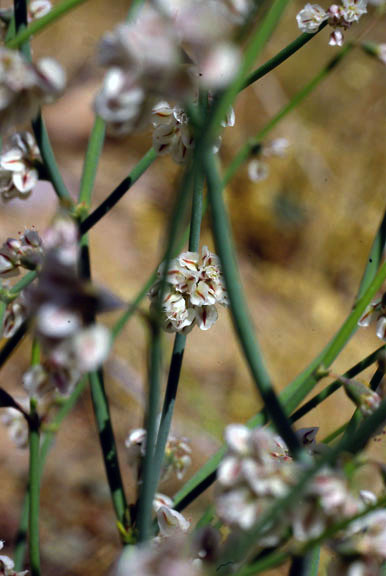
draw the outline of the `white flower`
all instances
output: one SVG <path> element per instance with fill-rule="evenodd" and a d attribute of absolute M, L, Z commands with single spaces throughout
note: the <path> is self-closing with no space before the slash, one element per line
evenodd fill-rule
<path fill-rule="evenodd" d="M 367 13 L 367 0 L 342 0 L 345 21 L 349 23 L 360 21 L 359 20 L 363 14 Z"/>
<path fill-rule="evenodd" d="M 184 163 L 187 159 L 189 151 L 193 146 L 193 139 L 187 116 L 183 110 L 177 106 L 172 107 L 166 102 L 159 102 L 153 109 L 153 146 L 159 155 L 170 154 L 175 162 L 179 164 Z"/>
<path fill-rule="evenodd" d="M 344 37 L 342 32 L 338 30 L 334 30 L 330 35 L 329 41 L 329 45 L 332 46 L 337 46 L 341 47 L 342 46 L 344 41 Z"/>
<path fill-rule="evenodd" d="M 23 132 L 14 134 L 10 142 L 10 146 L 4 153 L 0 155 L 0 169 L 1 179 L 0 190 L 3 200 L 9 200 L 15 197 L 26 198 L 38 182 L 38 172 L 36 168 L 36 162 L 40 157 L 38 148 L 32 135 L 28 132 Z"/>
<path fill-rule="evenodd" d="M 198 65 L 200 77 L 200 82 L 204 88 L 214 90 L 223 89 L 233 80 L 239 68 L 241 60 L 240 50 L 233 43 L 227 42 L 217 44 L 211 49 L 204 53 L 198 61 Z"/>
<path fill-rule="evenodd" d="M 100 367 L 106 359 L 109 353 L 111 345 L 111 336 L 109 331 L 105 326 L 94 324 L 77 332 L 71 342 L 74 354 L 75 365 L 78 370 L 83 373 L 91 371 Z"/>
<path fill-rule="evenodd" d="M 142 428 L 138 428 L 131 431 L 125 441 L 125 445 L 127 449 L 128 455 L 129 465 L 138 465 L 139 460 L 145 455 L 146 439 L 146 430 Z"/>
<path fill-rule="evenodd" d="M 28 444 L 28 424 L 23 414 L 19 410 L 12 408 L 6 408 L 0 417 L 0 421 L 7 427 L 9 436 L 10 438 L 18 448 L 26 448 Z M 23 405 L 24 409 L 28 409 L 28 405 L 27 400 L 19 403 Z"/>
<path fill-rule="evenodd" d="M 156 493 L 154 498 L 153 501 L 153 510 L 157 513 L 158 509 L 164 506 L 169 508 L 173 508 L 173 500 L 167 496 L 161 493 Z"/>
<path fill-rule="evenodd" d="M 107 124 L 108 130 L 112 135 L 121 135 L 129 133 L 138 128 L 142 127 L 146 119 L 146 103 L 144 91 L 138 83 L 135 76 L 127 74 L 120 68 L 114 67 L 107 71 L 102 88 L 96 97 L 94 105 L 96 113 L 103 118 Z"/>
<path fill-rule="evenodd" d="M 256 159 L 249 162 L 248 167 L 248 176 L 252 182 L 257 182 L 265 180 L 268 176 L 269 172 L 269 169 L 266 163 Z"/>
<path fill-rule="evenodd" d="M 0 555 L 0 576 L 26 576 L 28 573 L 28 571 L 16 572 L 14 570 L 14 562 L 9 557 L 4 555 Z M 0 540 L 0 550 L 2 550 L 4 546 L 4 542 Z"/>
<path fill-rule="evenodd" d="M 24 299 L 21 297 L 9 303 L 6 309 L 3 320 L 3 338 L 11 338 L 15 333 L 27 317 L 26 305 Z"/>
<path fill-rule="evenodd" d="M 326 12 L 320 5 L 316 4 L 311 4 L 309 3 L 298 13 L 296 18 L 299 29 L 303 32 L 308 33 L 314 33 L 318 30 L 320 26 L 328 17 Z"/>
<path fill-rule="evenodd" d="M 376 46 L 376 54 L 379 60 L 384 64 L 386 64 L 386 43 L 381 43 Z"/>
<path fill-rule="evenodd" d="M 32 0 L 28 6 L 28 20 L 31 21 L 41 18 L 47 14 L 51 11 L 52 7 L 50 0 Z"/>
<path fill-rule="evenodd" d="M 42 243 L 46 252 L 52 252 L 62 265 L 67 266 L 74 266 L 78 260 L 79 250 L 79 231 L 74 219 L 60 215 L 55 218 L 53 224 L 45 231 L 42 237 Z"/>
<path fill-rule="evenodd" d="M 289 141 L 285 138 L 277 138 L 269 142 L 264 144 L 263 149 L 263 155 L 268 157 L 272 156 L 276 156 L 281 158 L 285 156 L 287 152 L 290 145 Z"/>
<path fill-rule="evenodd" d="M 50 381 L 48 371 L 40 364 L 38 364 L 33 366 L 28 370 L 24 373 L 22 379 L 24 388 L 30 397 L 41 398 L 45 396 L 48 393 L 52 392 L 55 388 L 54 384 Z"/>
<path fill-rule="evenodd" d="M 66 309 L 61 308 L 54 304 L 48 303 L 42 305 L 39 309 L 36 321 L 36 327 L 40 335 L 47 338 L 59 339 L 66 338 L 75 334 L 79 329 L 81 325 L 81 320 L 78 314 Z"/>
<path fill-rule="evenodd" d="M 169 537 L 174 535 L 180 532 L 187 532 L 190 526 L 190 522 L 185 519 L 183 515 L 169 507 L 164 505 L 158 507 L 156 512 L 158 524 L 160 529 L 161 536 L 165 537 Z"/>

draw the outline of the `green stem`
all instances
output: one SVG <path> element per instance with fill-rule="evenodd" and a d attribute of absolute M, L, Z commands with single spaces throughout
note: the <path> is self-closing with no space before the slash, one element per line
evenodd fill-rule
<path fill-rule="evenodd" d="M 103 148 L 105 136 L 105 123 L 100 117 L 96 116 L 94 122 L 87 149 L 83 168 L 78 200 L 79 203 L 83 203 L 87 210 L 91 207 L 91 196 L 95 182 L 99 159 Z"/>
<path fill-rule="evenodd" d="M 360 299 L 363 294 L 367 289 L 373 280 L 379 268 L 384 257 L 384 253 L 386 241 L 386 209 L 375 237 L 370 251 L 364 273 L 363 274 L 358 292 L 357 299 Z"/>
<path fill-rule="evenodd" d="M 46 27 L 60 18 L 70 11 L 86 1 L 87 0 L 65 0 L 62 2 L 54 6 L 53 7 L 50 12 L 41 18 L 34 21 L 26 28 L 20 31 L 6 43 L 7 48 L 13 49 L 18 48 L 33 36 L 43 31 Z"/>
<path fill-rule="evenodd" d="M 221 260 L 222 270 L 230 303 L 230 309 L 235 329 L 247 363 L 256 386 L 263 400 L 265 408 L 277 430 L 286 443 L 289 449 L 296 457 L 308 459 L 308 457 L 291 427 L 290 423 L 274 391 L 259 349 L 241 285 L 235 257 L 231 230 L 223 200 L 222 191 L 222 185 L 213 156 L 208 154 L 204 161 L 205 170 L 207 179 L 209 204 L 211 209 L 213 233 L 218 254 Z"/>
<path fill-rule="evenodd" d="M 42 480 L 44 466 L 50 449 L 55 439 L 57 431 L 65 418 L 72 409 L 83 392 L 87 384 L 87 379 L 84 377 L 77 385 L 69 397 L 65 401 L 58 411 L 53 419 L 50 423 L 50 429 L 43 432 L 40 450 L 40 458 L 39 462 L 40 468 L 40 480 Z M 15 540 L 14 554 L 15 570 L 20 572 L 23 568 L 27 545 L 28 520 L 29 516 L 29 495 L 27 490 L 23 503 L 18 530 Z"/>
<path fill-rule="evenodd" d="M 9 291 L 12 294 L 16 294 L 20 292 L 30 284 L 37 276 L 37 272 L 35 270 L 29 272 L 22 277 Z"/>
<path fill-rule="evenodd" d="M 138 508 L 138 518 L 137 522 L 139 534 L 139 542 L 143 542 L 149 540 L 152 536 L 152 508 L 156 485 L 154 478 L 153 462 L 156 438 L 157 434 L 157 421 L 160 391 L 160 372 L 162 352 L 161 349 L 161 329 L 157 318 L 151 325 L 151 336 L 149 366 L 149 389 L 146 418 L 146 451 L 144 459 L 140 489 Z"/>
<path fill-rule="evenodd" d="M 300 49 L 317 35 L 327 24 L 325 21 L 316 32 L 311 34 L 305 33 L 300 34 L 294 41 L 289 44 L 269 60 L 248 76 L 241 87 L 240 91 L 246 88 L 263 77 L 281 64 Z"/>
<path fill-rule="evenodd" d="M 31 403 L 29 427 L 29 523 L 29 549 L 30 571 L 32 576 L 40 576 L 41 573 L 40 566 L 39 520 L 40 480 L 39 446 L 40 444 L 39 423 L 39 419 L 36 408 L 37 407 L 36 400 L 31 399 Z"/>
<path fill-rule="evenodd" d="M 259 150 L 262 141 L 267 135 L 279 122 L 302 102 L 318 85 L 322 80 L 326 78 L 329 74 L 350 51 L 354 46 L 348 43 L 340 52 L 340 53 L 330 60 L 330 62 L 305 86 L 291 99 L 289 103 L 280 110 L 251 141 L 244 145 L 231 162 L 226 171 L 224 177 L 224 185 L 227 185 L 242 164 L 249 159 L 255 150 Z"/>
<path fill-rule="evenodd" d="M 159 429 L 158 433 L 154 459 L 154 469 L 155 489 L 157 488 L 160 477 L 160 473 L 164 457 L 165 450 L 170 430 L 178 388 L 182 365 L 186 341 L 186 336 L 182 334 L 176 334 L 174 343 L 167 384 Z M 201 172 L 197 171 L 194 178 L 189 243 L 188 250 L 196 253 L 199 249 L 202 214 L 203 192 L 203 177 Z"/>
<path fill-rule="evenodd" d="M 32 123 L 33 130 L 38 147 L 49 179 L 52 184 L 59 199 L 63 204 L 64 207 L 72 207 L 73 202 L 69 193 L 65 185 L 58 167 L 46 128 L 41 114 L 40 112 L 34 121 Z M 40 22 L 40 20 L 36 20 L 35 22 Z"/>
<path fill-rule="evenodd" d="M 251 67 L 260 54 L 276 27 L 287 5 L 289 0 L 274 0 L 269 10 L 255 34 L 253 36 L 247 47 L 236 77 L 230 86 L 224 92 L 217 101 L 210 112 L 209 120 L 205 127 L 205 134 L 204 138 L 208 144 L 213 140 L 234 99 L 239 91 L 242 87 L 248 72 Z"/>
<path fill-rule="evenodd" d="M 322 443 L 325 444 L 329 444 L 342 434 L 343 434 L 346 429 L 348 424 L 346 423 L 340 426 L 335 430 L 324 438 L 323 437 Z"/>
<path fill-rule="evenodd" d="M 80 233 L 84 234 L 88 231 L 107 214 L 142 175 L 154 161 L 157 156 L 153 148 L 152 147 L 136 165 L 131 172 L 95 210 L 84 220 L 80 223 Z"/>
<path fill-rule="evenodd" d="M 96 371 L 89 373 L 89 379 L 93 406 L 104 462 L 114 510 L 118 521 L 125 527 L 127 527 L 127 504 L 119 465 L 118 456 L 110 415 L 108 401 L 104 386 L 103 374 L 101 370 L 97 372 Z"/>

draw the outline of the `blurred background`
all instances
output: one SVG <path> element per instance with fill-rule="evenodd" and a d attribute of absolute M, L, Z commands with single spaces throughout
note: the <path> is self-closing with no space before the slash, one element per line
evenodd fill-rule
<path fill-rule="evenodd" d="M 355 49 L 309 98 L 277 127 L 272 136 L 289 139 L 290 147 L 286 157 L 269 159 L 269 177 L 263 182 L 251 183 L 245 165 L 226 190 L 226 200 L 230 211 L 244 286 L 267 367 L 277 390 L 281 390 L 320 352 L 350 311 L 385 204 L 386 66 Z M 88 391 L 60 429 L 47 463 L 42 485 L 41 530 L 43 573 L 47 576 L 105 575 L 117 557 L 119 546 Z M 228 312 L 222 308 L 217 324 L 207 333 L 196 329 L 189 335 L 174 420 L 174 432 L 191 438 L 193 462 L 186 479 L 221 445 L 223 429 L 230 422 L 245 422 L 258 411 L 261 405 L 235 339 Z M 124 19 L 129 1 L 91 0 L 33 40 L 34 56 L 53 55 L 68 73 L 68 91 L 57 103 L 43 112 L 62 173 L 73 196 L 77 194 L 87 140 L 93 123 L 92 102 L 104 73 L 96 64 L 96 47 L 102 34 Z M 96 282 L 110 288 L 126 302 L 132 300 L 158 262 L 180 171 L 168 158 L 159 158 L 120 202 L 90 233 L 93 275 Z M 256 133 L 336 52 L 328 44 L 328 31 L 323 31 L 295 56 L 237 97 L 235 127 L 225 130 L 221 155 L 225 166 L 241 145 Z M 130 430 L 142 425 L 146 380 L 146 326 L 134 316 L 116 342 L 106 368 L 106 383 L 129 502 L 135 499 L 133 478 L 123 444 Z M 7 542 L 6 553 L 11 554 L 26 482 L 28 453 L 14 447 L 4 427 L 0 427 L 0 538 Z M 97 177 L 93 206 L 102 201 L 130 170 L 151 145 L 151 130 L 120 140 L 107 139 Z M 42 182 L 27 201 L 15 200 L 0 207 L 1 241 L 33 225 L 43 230 L 54 214 L 58 203 L 50 185 Z M 319 440 L 339 426 L 354 411 L 351 404 L 340 391 L 300 422 L 298 427 L 319 425 Z M 380 345 L 374 329 L 360 329 L 332 367 L 340 374 Z M 260 61 L 270 58 L 299 34 L 294 16 L 304 3 L 293 0 Z M 29 364 L 30 342 L 25 341 L 1 373 L 1 386 L 15 394 L 22 394 L 21 377 Z M 363 40 L 386 42 L 385 20 L 375 18 L 373 11 L 345 35 L 350 40 L 363 33 Z M 211 496 L 210 490 L 186 513 L 192 520 L 198 518 Z M 173 338 L 168 334 L 164 339 L 164 379 L 165 383 Z M 208 218 L 204 220 L 202 243 L 213 247 Z M 182 483 L 172 480 L 160 489 L 172 496 Z M 111 326 L 117 316 L 112 314 L 102 320 Z M 375 448 L 386 455 L 384 440 Z M 328 378 L 319 384 L 318 390 L 329 382 Z"/>

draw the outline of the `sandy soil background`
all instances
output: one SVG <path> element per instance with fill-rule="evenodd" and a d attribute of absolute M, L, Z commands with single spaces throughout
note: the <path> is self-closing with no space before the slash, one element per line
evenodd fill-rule
<path fill-rule="evenodd" d="M 244 167 L 225 192 L 239 255 L 243 281 L 265 359 L 277 390 L 282 389 L 322 349 L 350 311 L 374 235 L 383 213 L 385 198 L 385 142 L 386 68 L 356 49 L 309 98 L 276 129 L 274 135 L 287 138 L 292 146 L 287 157 L 270 161 L 270 176 L 264 183 L 252 184 Z M 41 521 L 43 569 L 45 576 L 105 575 L 116 558 L 119 547 L 88 391 L 60 430 L 43 478 Z M 223 310 L 215 327 L 208 334 L 196 330 L 189 336 L 176 410 L 174 431 L 192 438 L 194 471 L 220 446 L 225 424 L 246 421 L 261 407 L 233 333 L 228 313 Z M 64 178 L 73 196 L 77 194 L 83 159 L 93 119 L 90 105 L 103 77 L 94 57 L 102 33 L 124 18 L 129 2 L 91 0 L 32 41 L 35 55 L 54 55 L 68 72 L 69 89 L 59 102 L 43 111 Z M 166 157 L 158 160 L 108 216 L 93 229 L 90 235 L 94 279 L 130 302 L 158 261 L 179 171 Z M 334 54 L 324 31 L 290 60 L 240 96 L 235 106 L 237 125 L 226 131 L 221 154 L 225 165 L 247 138 L 254 135 Z M 141 425 L 146 381 L 146 335 L 142 322 L 134 317 L 117 341 L 106 368 L 106 381 L 128 497 L 134 499 L 133 479 L 126 460 L 124 440 L 130 429 Z M 11 544 L 16 533 L 27 470 L 28 454 L 14 448 L 4 428 L 0 428 L 0 538 Z M 93 205 L 99 204 L 151 145 L 151 131 L 122 140 L 107 139 L 97 177 Z M 58 206 L 49 184 L 40 184 L 27 202 L 16 201 L 0 207 L 1 237 L 14 236 L 25 226 L 44 228 Z M 319 425 L 321 438 L 339 426 L 353 409 L 343 394 L 337 393 L 316 411 L 303 419 L 298 426 Z M 333 366 L 337 373 L 345 370 L 380 345 L 372 329 L 359 331 Z M 295 16 L 302 3 L 293 1 L 264 53 L 265 61 L 298 35 Z M 21 392 L 21 377 L 28 365 L 31 344 L 26 340 L 1 374 L 1 385 L 14 393 Z M 367 39 L 385 41 L 385 22 L 368 17 L 346 37 L 352 37 L 362 31 Z M 210 496 L 209 491 L 198 505 L 187 511 L 194 520 Z M 165 377 L 173 338 L 164 339 Z M 208 220 L 204 221 L 203 242 L 213 247 Z M 170 481 L 162 490 L 172 496 L 180 484 Z M 110 315 L 105 323 L 112 324 L 116 316 Z M 385 442 L 376 448 L 385 453 Z"/>

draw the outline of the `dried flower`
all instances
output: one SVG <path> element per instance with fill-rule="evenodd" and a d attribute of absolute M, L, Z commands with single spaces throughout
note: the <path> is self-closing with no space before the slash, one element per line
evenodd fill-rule
<path fill-rule="evenodd" d="M 4 314 L 2 330 L 3 332 L 2 334 L 4 338 L 11 338 L 15 333 L 27 317 L 27 312 L 26 305 L 23 294 L 21 294 L 18 299 L 14 300 L 8 304 Z"/>

